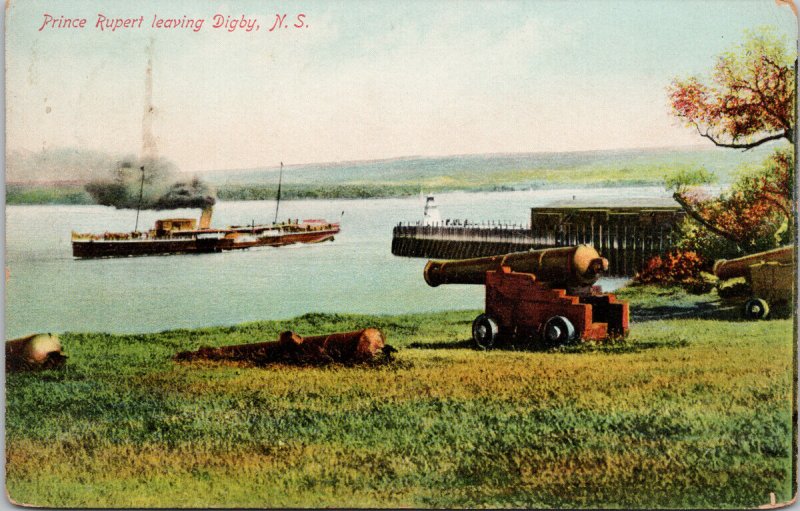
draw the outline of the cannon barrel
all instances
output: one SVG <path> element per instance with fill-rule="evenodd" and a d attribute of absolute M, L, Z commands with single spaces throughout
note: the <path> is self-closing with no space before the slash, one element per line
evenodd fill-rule
<path fill-rule="evenodd" d="M 429 286 L 435 287 L 441 284 L 484 284 L 487 271 L 499 270 L 503 265 L 515 272 L 536 274 L 536 280 L 569 286 L 585 286 L 594 284 L 608 267 L 608 260 L 601 257 L 593 247 L 586 245 L 577 246 L 527 251 L 494 256 L 470 259 L 445 261 L 429 261 L 424 268 L 424 277 Z"/>
<path fill-rule="evenodd" d="M 291 331 L 282 332 L 276 341 L 224 346 L 215 348 L 203 347 L 196 351 L 187 351 L 176 354 L 173 358 L 178 361 L 207 360 L 222 361 L 242 361 L 263 364 L 282 362 L 306 364 L 334 362 L 345 363 L 359 363 L 371 360 L 380 352 L 386 353 L 385 337 L 380 330 L 373 328 L 362 329 L 364 330 L 307 337 L 303 337 Z"/>
<path fill-rule="evenodd" d="M 793 259 L 793 246 L 787 246 L 734 259 L 728 260 L 723 259 L 716 261 L 713 267 L 713 273 L 720 279 L 724 280 L 748 275 L 750 266 L 760 263 L 767 262 L 776 262 L 784 264 L 792 263 Z"/>
<path fill-rule="evenodd" d="M 6 371 L 15 371 L 58 368 L 64 365 L 67 357 L 63 352 L 59 337 L 49 333 L 47 334 L 35 334 L 25 337 L 6 341 Z"/>

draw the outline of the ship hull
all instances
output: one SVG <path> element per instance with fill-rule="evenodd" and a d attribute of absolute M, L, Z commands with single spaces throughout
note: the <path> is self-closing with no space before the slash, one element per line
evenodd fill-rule
<path fill-rule="evenodd" d="M 284 233 L 274 236 L 266 236 L 251 240 L 240 242 L 233 238 L 212 239 L 178 238 L 130 240 L 73 240 L 72 244 L 73 256 L 77 258 L 101 258 L 203 253 L 210 253 L 233 250 L 239 250 L 263 246 L 282 246 L 294 244 L 311 244 L 332 240 L 339 231 L 337 228 L 328 230 L 304 231 L 289 233 Z"/>
<path fill-rule="evenodd" d="M 100 258 L 176 254 L 207 253 L 220 252 L 231 244 L 229 240 L 209 239 L 188 239 L 177 239 L 117 240 L 76 240 L 72 242 L 73 256 L 77 258 Z"/>
<path fill-rule="evenodd" d="M 249 248 L 265 246 L 275 247 L 301 243 L 302 244 L 311 244 L 324 242 L 333 240 L 335 235 L 340 231 L 337 228 L 332 230 L 286 233 L 274 236 L 264 236 L 252 241 L 234 242 L 232 247 L 224 249 L 227 250 L 244 249 Z"/>

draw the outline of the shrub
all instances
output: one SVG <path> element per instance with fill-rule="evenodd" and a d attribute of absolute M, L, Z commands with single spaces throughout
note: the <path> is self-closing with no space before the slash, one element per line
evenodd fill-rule
<path fill-rule="evenodd" d="M 705 267 L 705 260 L 694 251 L 684 251 L 676 250 L 662 256 L 655 256 L 648 261 L 645 267 L 635 278 L 637 282 L 645 284 L 679 285 L 695 288 L 699 282 L 704 281 L 700 273 Z"/>
<path fill-rule="evenodd" d="M 679 185 L 680 175 L 672 180 L 675 199 L 683 206 L 687 213 L 687 219 L 682 227 L 681 238 L 678 247 L 683 250 L 696 252 L 709 262 L 715 259 L 736 257 L 767 250 L 791 243 L 794 237 L 791 214 L 794 181 L 793 158 L 790 150 L 783 148 L 774 153 L 759 167 L 741 175 L 732 186 L 718 197 L 710 197 L 698 189 L 690 189 L 690 183 Z"/>

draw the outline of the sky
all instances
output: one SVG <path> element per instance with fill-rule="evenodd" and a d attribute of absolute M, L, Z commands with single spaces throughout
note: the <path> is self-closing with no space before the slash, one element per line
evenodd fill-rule
<path fill-rule="evenodd" d="M 294 164 L 456 154 L 567 151 L 695 145 L 704 142 L 670 115 L 665 89 L 675 77 L 708 76 L 717 55 L 741 41 L 746 30 L 769 24 L 792 45 L 796 37 L 796 20 L 788 7 L 779 7 L 774 0 L 486 1 L 229 1 L 113 1 L 11 0 L 6 12 L 6 151 L 37 151 L 54 148 L 82 148 L 118 154 L 141 154 L 143 140 L 148 50 L 152 55 L 152 133 L 159 153 L 185 171 L 272 167 L 280 161 Z M 97 29 L 98 17 L 143 19 L 141 28 Z M 259 30 L 212 28 L 215 13 L 224 18 L 254 20 Z M 153 19 L 204 19 L 203 28 L 152 28 Z M 46 13 L 55 18 L 86 19 L 85 28 L 42 28 Z M 270 30 L 279 14 L 288 28 Z"/>

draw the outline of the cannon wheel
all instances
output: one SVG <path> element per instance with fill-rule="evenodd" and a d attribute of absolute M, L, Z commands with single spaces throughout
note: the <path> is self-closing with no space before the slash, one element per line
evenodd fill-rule
<path fill-rule="evenodd" d="M 547 346 L 555 346 L 567 343 L 575 339 L 576 335 L 574 326 L 566 317 L 560 316 L 552 316 L 545 324 L 542 333 L 543 340 Z"/>
<path fill-rule="evenodd" d="M 499 327 L 496 321 L 486 314 L 481 314 L 473 321 L 472 328 L 472 337 L 478 348 L 485 349 L 491 349 L 497 339 L 499 332 Z"/>
<path fill-rule="evenodd" d="M 747 319 L 754 320 L 763 319 L 767 317 L 770 311 L 768 303 L 764 300 L 759 298 L 751 298 L 745 303 L 744 310 L 744 315 Z"/>

